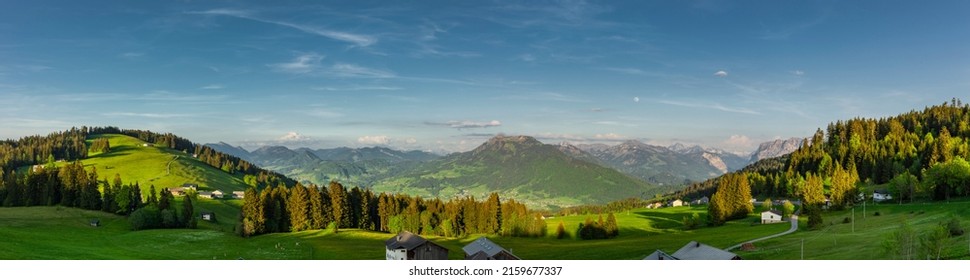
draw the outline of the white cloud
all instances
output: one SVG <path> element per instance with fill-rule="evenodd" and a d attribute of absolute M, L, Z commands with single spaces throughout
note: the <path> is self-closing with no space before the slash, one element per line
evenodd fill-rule
<path fill-rule="evenodd" d="M 536 59 L 534 55 L 530 54 L 523 54 L 519 56 L 518 55 L 518 59 L 526 62 L 534 62 Z"/>
<path fill-rule="evenodd" d="M 289 132 L 286 134 L 277 139 L 280 141 L 305 141 L 311 139 L 309 138 L 311 137 L 302 135 L 296 132 Z"/>
<path fill-rule="evenodd" d="M 716 72 L 712 75 L 719 77 L 724 77 L 728 76 L 728 72 L 727 72 L 723 70 L 720 70 Z"/>
<path fill-rule="evenodd" d="M 748 138 L 748 136 L 735 134 L 736 135 L 732 135 L 726 140 L 724 140 L 724 144 L 726 144 L 730 146 L 739 147 L 746 147 L 751 146 L 752 142 L 751 143 L 751 138 Z"/>
<path fill-rule="evenodd" d="M 416 142 L 418 141 L 414 138 L 407 138 L 405 141 L 406 144 L 411 145 L 418 143 Z"/>
<path fill-rule="evenodd" d="M 362 136 L 357 139 L 358 144 L 371 145 L 385 145 L 389 144 L 391 140 L 389 136 L 383 135 L 380 135 L 376 136 Z"/>
<path fill-rule="evenodd" d="M 200 89 L 207 90 L 215 90 L 222 89 L 226 88 L 222 85 L 220 84 L 210 84 L 212 85 L 207 85 L 200 88 Z"/>
<path fill-rule="evenodd" d="M 619 140 L 628 139 L 628 138 L 618 134 L 614 133 L 609 133 L 605 134 L 596 134 L 593 139 L 606 140 Z"/>
<path fill-rule="evenodd" d="M 310 89 L 321 91 L 394 91 L 400 90 L 404 89 L 400 87 L 380 86 L 349 86 L 347 87 L 313 87 Z"/>
<path fill-rule="evenodd" d="M 442 123 L 430 122 L 424 122 L 428 125 L 439 126 L 444 126 L 457 129 L 480 128 L 495 127 L 503 125 L 499 120 L 494 120 L 487 122 L 482 122 L 470 121 L 466 120 L 464 121 L 450 121 Z"/>
<path fill-rule="evenodd" d="M 295 73 L 302 74 L 311 72 L 318 68 L 320 63 L 324 56 L 313 53 L 298 56 L 293 61 L 286 63 L 271 64 L 267 65 L 277 72 Z"/>
<path fill-rule="evenodd" d="M 149 113 L 144 113 L 122 112 L 114 112 L 108 113 L 101 114 L 105 116 L 120 117 L 133 117 L 154 118 L 167 118 L 186 117 L 193 116 L 186 114 L 171 114 Z"/>
<path fill-rule="evenodd" d="M 335 40 L 347 42 L 363 47 L 369 46 L 378 42 L 377 38 L 372 36 L 360 34 L 356 34 L 317 27 L 276 20 L 271 20 L 253 16 L 251 12 L 239 10 L 227 9 L 214 9 L 212 10 L 193 12 L 189 12 L 189 14 L 216 15 L 229 16 L 257 21 L 272 24 L 288 27 L 307 33 L 321 36 Z"/>
<path fill-rule="evenodd" d="M 337 63 L 331 67 L 330 72 L 333 75 L 339 77 L 350 77 L 373 78 L 393 78 L 397 76 L 392 72 L 383 70 L 368 68 L 353 64 L 341 63 Z"/>
<path fill-rule="evenodd" d="M 795 70 L 791 72 L 793 74 L 797 76 L 801 76 L 805 74 L 805 72 L 801 70 Z"/>
<path fill-rule="evenodd" d="M 639 97 L 634 97 L 633 99 L 635 103 L 639 103 L 640 100 Z"/>

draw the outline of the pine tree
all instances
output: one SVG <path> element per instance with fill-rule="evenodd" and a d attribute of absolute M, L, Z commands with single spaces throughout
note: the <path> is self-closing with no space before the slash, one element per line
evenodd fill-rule
<path fill-rule="evenodd" d="M 152 206 L 157 206 L 158 204 L 158 199 L 156 195 L 156 191 L 154 185 L 152 185 L 154 184 L 150 185 L 149 194 L 146 204 Z"/>
<path fill-rule="evenodd" d="M 306 188 L 299 183 L 292 188 L 287 203 L 287 207 L 290 217 L 290 231 L 296 232 L 310 229 L 311 225 L 310 212 L 309 193 Z"/>
<path fill-rule="evenodd" d="M 557 227 L 556 234 L 556 238 L 558 239 L 562 239 L 566 237 L 566 233 L 565 229 L 564 224 L 561 220 Z"/>
<path fill-rule="evenodd" d="M 193 205 L 191 197 L 185 196 L 183 200 L 183 206 L 181 214 L 181 223 L 187 228 L 196 228 L 197 219 L 195 218 L 195 214 Z"/>
<path fill-rule="evenodd" d="M 619 230 L 617 222 L 615 217 L 613 213 L 611 211 L 608 215 L 605 226 L 607 238 L 610 238 L 615 237 L 619 235 Z"/>

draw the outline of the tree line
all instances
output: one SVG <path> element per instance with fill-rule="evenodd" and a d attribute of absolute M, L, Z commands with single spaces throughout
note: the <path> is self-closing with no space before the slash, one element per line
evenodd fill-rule
<path fill-rule="evenodd" d="M 821 215 L 817 213 L 824 206 L 840 209 L 855 204 L 859 196 L 871 197 L 876 185 L 887 184 L 897 202 L 920 200 L 947 200 L 953 197 L 970 197 L 970 139 L 970 106 L 957 99 L 939 105 L 927 107 L 921 111 L 914 110 L 897 116 L 877 119 L 859 118 L 829 124 L 824 131 L 820 129 L 797 150 L 785 157 L 764 160 L 737 172 L 692 185 L 673 196 L 695 198 L 706 195 L 732 197 L 726 201 L 712 202 L 711 218 L 718 222 L 719 217 L 741 217 L 740 212 L 736 215 L 728 215 L 719 206 L 742 203 L 738 199 L 747 198 L 743 194 L 730 192 L 745 192 L 742 183 L 748 184 L 750 195 L 759 196 L 797 198 L 803 201 L 804 210 L 809 217 L 811 225 L 821 225 Z M 747 180 L 724 180 L 739 176 Z"/>
<path fill-rule="evenodd" d="M 160 190 L 157 195 L 154 185 L 149 186 L 149 193 L 144 197 L 138 183 L 123 184 L 121 176 L 116 173 L 111 183 L 107 180 L 99 180 L 97 170 L 94 166 L 88 172 L 81 163 L 75 161 L 58 168 L 51 162 L 22 176 L 12 173 L 0 176 L 0 206 L 7 207 L 36 206 L 61 206 L 101 211 L 109 213 L 128 216 L 133 229 L 195 227 L 195 220 L 191 199 L 187 197 L 183 201 L 183 208 L 180 216 L 173 206 L 174 196 L 166 189 Z"/>
<path fill-rule="evenodd" d="M 524 205 L 513 200 L 501 201 L 498 195 L 494 193 L 481 202 L 472 197 L 457 198 L 446 201 L 436 198 L 429 199 L 401 194 L 374 193 L 370 190 L 357 187 L 347 188 L 333 180 L 326 188 L 297 183 L 294 187 L 277 186 L 261 189 L 249 188 L 245 192 L 237 233 L 243 237 L 276 232 L 296 232 L 305 230 L 326 229 L 337 231 L 344 228 L 355 228 L 393 233 L 405 230 L 419 234 L 453 237 L 479 233 L 512 236 L 545 236 L 546 224 L 541 214 L 531 211 Z"/>

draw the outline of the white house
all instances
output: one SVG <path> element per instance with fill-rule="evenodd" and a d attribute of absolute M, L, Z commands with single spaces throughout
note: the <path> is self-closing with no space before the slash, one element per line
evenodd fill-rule
<path fill-rule="evenodd" d="M 884 201 L 891 200 L 893 199 L 891 195 L 888 191 L 884 190 L 875 190 L 873 194 L 873 201 L 876 202 L 880 202 Z"/>
<path fill-rule="evenodd" d="M 232 197 L 236 199 L 240 199 L 244 198 L 245 191 L 233 191 L 232 193 Z"/>
<path fill-rule="evenodd" d="M 216 190 L 212 192 L 212 197 L 215 198 L 223 198 L 224 194 L 221 190 Z"/>
<path fill-rule="evenodd" d="M 682 200 L 678 199 L 674 200 L 669 203 L 670 207 L 677 207 L 684 206 L 684 202 Z"/>
<path fill-rule="evenodd" d="M 776 210 L 771 210 L 769 211 L 765 211 L 761 213 L 761 223 L 764 224 L 778 223 L 782 222 L 782 213 Z"/>

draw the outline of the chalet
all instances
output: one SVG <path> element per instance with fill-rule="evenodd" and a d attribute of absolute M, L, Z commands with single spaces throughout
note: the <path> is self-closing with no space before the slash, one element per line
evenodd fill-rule
<path fill-rule="evenodd" d="M 677 200 L 671 201 L 668 205 L 671 207 L 677 207 L 684 206 L 684 202 L 681 200 L 679 199 L 675 199 Z"/>
<path fill-rule="evenodd" d="M 656 250 L 651 254 L 644 258 L 643 260 L 677 260 L 677 259 L 666 253 L 661 250 Z"/>
<path fill-rule="evenodd" d="M 444 247 L 429 241 L 419 236 L 407 231 L 403 231 L 397 235 L 385 241 L 386 255 L 386 260 L 446 260 L 448 257 L 448 250 Z"/>
<path fill-rule="evenodd" d="M 212 197 L 215 198 L 223 198 L 224 194 L 221 190 L 216 190 L 212 192 Z"/>
<path fill-rule="evenodd" d="M 197 190 L 199 186 L 198 184 L 190 183 L 185 183 L 181 186 L 184 190 L 185 189 Z"/>
<path fill-rule="evenodd" d="M 662 204 L 659 202 L 655 202 L 648 205 L 647 206 L 648 209 L 658 209 L 662 207 Z"/>
<path fill-rule="evenodd" d="M 174 196 L 181 196 L 185 195 L 185 189 L 181 187 L 177 187 L 173 188 L 168 188 L 168 191 Z"/>
<path fill-rule="evenodd" d="M 765 211 L 761 213 L 761 223 L 764 224 L 778 223 L 782 222 L 782 213 L 776 210 L 771 210 L 769 211 Z"/>
<path fill-rule="evenodd" d="M 883 189 L 878 189 L 873 192 L 873 201 L 875 202 L 879 202 L 891 200 L 894 198 L 892 196 L 887 190 Z"/>
<path fill-rule="evenodd" d="M 463 247 L 463 252 L 464 250 L 466 260 L 519 260 L 521 259 L 485 237 L 481 237 Z"/>
<path fill-rule="evenodd" d="M 244 198 L 245 191 L 233 191 L 232 194 L 232 198 L 236 199 L 240 199 Z"/>
<path fill-rule="evenodd" d="M 210 211 L 202 211 L 201 214 L 201 219 L 207 221 L 215 221 L 216 219 L 215 213 Z"/>
<path fill-rule="evenodd" d="M 741 260 L 741 258 L 735 254 L 695 241 L 691 241 L 673 254 L 668 254 L 660 250 L 658 250 L 644 258 L 644 260 Z"/>
<path fill-rule="evenodd" d="M 99 227 L 100 225 L 100 220 L 98 219 L 91 219 L 89 222 L 90 226 L 95 227 Z"/>
<path fill-rule="evenodd" d="M 708 204 L 710 200 L 708 200 L 710 199 L 706 196 L 703 197 L 695 200 L 690 203 L 693 205 L 695 205 Z"/>
<path fill-rule="evenodd" d="M 198 196 L 199 198 L 214 199 L 216 198 L 213 192 L 203 191 L 202 192 L 198 192 Z"/>

